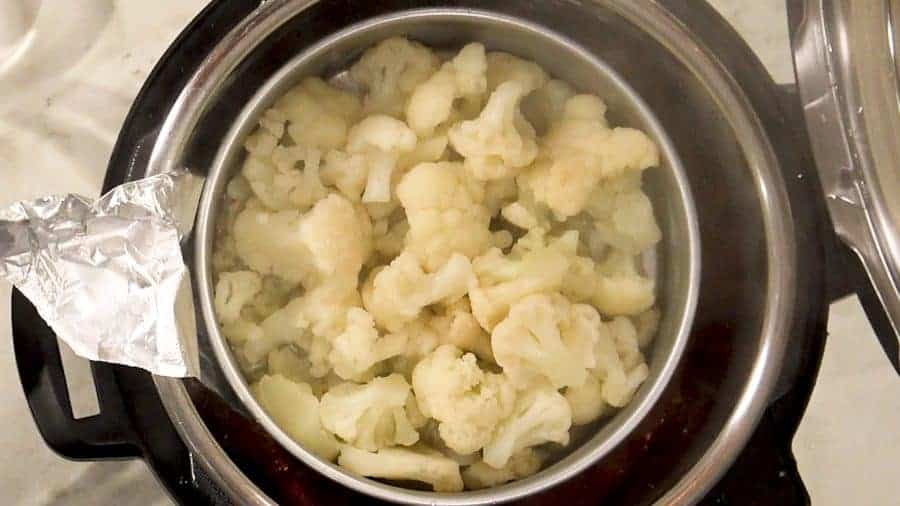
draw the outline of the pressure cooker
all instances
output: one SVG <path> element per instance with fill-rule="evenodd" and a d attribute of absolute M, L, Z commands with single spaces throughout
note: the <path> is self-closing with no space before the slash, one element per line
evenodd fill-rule
<path fill-rule="evenodd" d="M 515 498 L 519 504 L 692 504 L 697 502 L 747 504 L 802 504 L 810 502 L 790 451 L 791 441 L 812 390 L 824 348 L 829 302 L 856 292 L 889 359 L 899 371 L 900 296 L 900 148 L 893 133 L 900 129 L 894 23 L 900 7 L 896 1 L 788 0 L 798 86 L 777 86 L 739 35 L 703 0 L 388 0 L 368 3 L 351 0 L 218 0 L 201 12 L 163 55 L 134 102 L 111 156 L 104 189 L 179 167 L 205 175 L 221 162 L 223 143 L 253 97 L 298 56 L 350 30 L 396 19 L 429 19 L 433 22 L 396 29 L 429 43 L 455 43 L 460 36 L 504 46 L 504 38 L 491 30 L 498 18 L 564 37 L 613 70 L 648 107 L 678 154 L 696 213 L 700 269 L 695 315 L 677 361 L 647 409 L 601 457 L 556 483 L 517 496 L 463 495 L 439 503 L 478 504 Z M 73 418 L 55 335 L 18 291 L 13 296 L 13 340 L 20 377 L 38 429 L 48 445 L 66 458 L 88 460 L 143 458 L 175 500 L 192 504 L 367 504 L 380 500 L 429 503 L 435 500 L 359 487 L 324 476 L 293 455 L 243 408 L 229 381 L 209 325 L 200 325 L 203 366 L 218 387 L 151 375 L 138 369 L 97 362 L 91 363 L 101 413 L 81 420 Z M 324 72 L 345 67 L 359 51 L 325 50 L 319 66 Z M 201 229 L 185 243 L 187 265 L 204 249 Z M 521 43 L 516 53 L 544 62 Z M 193 272 L 201 293 L 206 281 L 199 268 Z M 476 18 L 486 23 L 455 24 L 455 20 Z"/>

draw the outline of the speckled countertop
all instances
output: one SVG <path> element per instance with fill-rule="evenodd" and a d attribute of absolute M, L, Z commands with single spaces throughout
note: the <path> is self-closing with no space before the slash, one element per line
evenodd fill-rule
<path fill-rule="evenodd" d="M 172 39 L 206 2 L 199 0 L 64 0 L 0 0 L 0 204 L 51 193 L 80 193 L 93 196 L 98 192 L 112 145 L 131 102 L 150 69 Z M 818 384 L 794 444 L 800 470 L 816 506 L 853 504 L 857 506 L 899 504 L 896 471 L 900 452 L 900 382 L 884 358 L 855 298 L 835 303 L 829 323 L 830 336 Z M 0 497 L 4 505 L 131 505 L 168 504 L 168 500 L 142 463 L 74 463 L 61 460 L 43 445 L 30 417 L 17 376 L 11 348 L 9 316 L 9 286 L 0 283 L 0 418 L 5 422 L 0 435 Z M 751 43 L 778 82 L 793 81 L 783 0 L 711 0 Z M 85 397 L 89 386 L 83 365 L 73 359 L 70 382 L 76 397 Z"/>

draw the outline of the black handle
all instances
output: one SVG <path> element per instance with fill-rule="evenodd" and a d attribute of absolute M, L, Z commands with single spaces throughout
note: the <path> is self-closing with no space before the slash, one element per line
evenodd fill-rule
<path fill-rule="evenodd" d="M 141 456 L 138 441 L 125 410 L 113 373 L 113 366 L 92 362 L 91 366 L 101 413 L 93 416 L 77 419 L 73 415 L 56 336 L 39 315 L 32 304 L 18 291 L 14 290 L 12 300 L 14 350 L 19 374 L 31 412 L 40 433 L 48 446 L 63 457 L 75 460 L 98 460 L 132 458 Z"/>

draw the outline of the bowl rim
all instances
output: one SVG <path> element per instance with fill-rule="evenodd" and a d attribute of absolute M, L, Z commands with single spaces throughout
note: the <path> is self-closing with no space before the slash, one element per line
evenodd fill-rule
<path fill-rule="evenodd" d="M 332 480 L 368 495 L 391 501 L 448 505 L 479 504 L 511 501 L 554 486 L 576 475 L 606 455 L 631 434 L 658 400 L 676 369 L 688 339 L 698 299 L 700 271 L 699 225 L 684 167 L 672 143 L 658 120 L 644 101 L 624 79 L 607 64 L 567 37 L 546 27 L 518 18 L 486 10 L 438 7 L 434 8 L 413 8 L 375 17 L 347 26 L 310 46 L 293 57 L 269 78 L 244 106 L 222 143 L 210 170 L 210 176 L 202 198 L 196 227 L 195 264 L 201 309 L 213 349 L 226 377 L 240 400 L 260 424 L 284 447 L 303 462 Z M 356 475 L 311 453 L 287 435 L 272 419 L 254 398 L 226 340 L 222 335 L 215 315 L 211 265 L 216 215 L 221 195 L 213 190 L 223 187 L 218 179 L 226 177 L 227 146 L 237 141 L 243 126 L 274 89 L 291 76 L 311 58 L 348 36 L 398 22 L 414 20 L 437 21 L 448 17 L 476 22 L 486 19 L 551 39 L 603 71 L 609 80 L 649 126 L 678 188 L 676 198 L 684 212 L 688 237 L 685 243 L 688 278 L 684 291 L 682 307 L 668 309 L 679 313 L 675 336 L 668 354 L 656 359 L 664 361 L 654 376 L 642 386 L 642 393 L 630 403 L 619 426 L 605 437 L 600 438 L 603 428 L 560 460 L 531 477 L 488 489 L 448 494 L 419 491 L 395 486 Z"/>

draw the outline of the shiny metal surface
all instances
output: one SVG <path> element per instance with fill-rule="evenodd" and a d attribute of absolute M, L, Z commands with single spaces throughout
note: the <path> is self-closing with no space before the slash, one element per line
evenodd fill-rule
<path fill-rule="evenodd" d="M 664 85 L 653 98 L 654 110 L 666 125 L 679 125 L 683 118 L 696 117 L 693 131 L 668 131 L 687 147 L 698 137 L 712 142 L 700 151 L 684 151 L 676 144 L 682 156 L 702 164 L 706 153 L 715 153 L 732 182 L 749 184 L 729 205 L 744 210 L 747 232 L 750 236 L 747 273 L 762 267 L 762 276 L 745 280 L 754 287 L 741 302 L 755 309 L 741 321 L 741 359 L 730 372 L 721 395 L 731 394 L 718 404 L 701 439 L 685 460 L 684 472 L 658 501 L 667 504 L 689 504 L 698 500 L 721 476 L 750 437 L 768 401 L 780 368 L 794 296 L 792 273 L 796 267 L 794 235 L 788 201 L 775 157 L 757 118 L 740 89 L 702 44 L 655 1 L 599 0 L 595 2 L 562 2 L 554 8 L 586 14 L 558 32 L 578 36 L 583 45 L 599 32 L 599 23 L 609 34 L 621 29 L 626 36 L 648 41 L 639 49 L 661 51 L 640 56 L 661 60 L 655 65 L 631 66 L 640 59 L 627 53 L 639 47 L 590 48 L 591 54 L 600 51 L 635 78 L 647 71 L 664 75 L 679 92 L 677 102 L 667 99 Z M 316 2 L 270 0 L 222 41 L 184 91 L 166 121 L 154 151 L 151 173 L 179 163 L 194 129 L 231 72 L 259 40 Z M 570 475 L 612 447 L 608 434 L 601 433 L 571 456 L 532 479 L 485 492 L 452 496 L 418 493 L 352 477 L 300 450 L 301 459 L 335 480 L 362 491 L 396 501 L 441 504 L 471 504 L 504 500 L 533 492 Z M 160 393 L 184 440 L 204 453 L 205 464 L 217 469 L 237 496 L 252 502 L 264 501 L 250 482 L 242 483 L 234 465 L 216 445 L 203 440 L 210 438 L 181 383 L 157 377 Z M 528 23 L 461 8 L 455 14 L 506 27 L 467 33 L 470 38 L 504 40 L 510 27 L 528 27 Z M 579 70 L 596 66 L 570 65 L 572 58 L 544 61 L 529 45 L 526 52 L 560 76 L 583 84 L 591 72 L 578 76 Z M 638 409 L 651 404 L 646 390 L 611 429 L 627 433 L 632 415 L 639 418 Z M 224 176 L 210 182 L 202 211 L 207 221 Z M 208 254 L 210 234 L 206 224 L 197 228 L 204 240 L 198 240 L 198 258 Z M 671 373 L 671 362 L 653 357 L 653 366 L 662 377 Z M 451 37 L 455 31 L 439 26 L 420 35 L 427 37 Z M 530 2 L 503 5 L 505 11 L 527 13 Z M 649 94 L 658 80 L 628 82 Z M 695 273 L 665 269 L 662 277 L 670 279 Z M 209 267 L 204 264 L 198 275 L 204 276 L 208 298 Z M 688 165 L 688 170 L 702 174 L 705 167 Z M 664 297 L 673 293 L 667 282 L 663 284 Z M 305 54 L 323 49 L 321 42 Z M 671 232 L 678 220 L 666 224 Z M 680 104 L 689 104 L 693 109 L 679 109 Z M 657 192 L 653 198 L 665 197 L 666 192 Z M 691 185 L 708 193 L 708 187 Z M 326 57 L 323 64 L 336 64 Z M 627 103 L 610 105 L 612 110 Z"/>
<path fill-rule="evenodd" d="M 851 1 L 806 0 L 793 6 L 802 11 L 802 22 L 793 28 L 792 41 L 800 91 L 818 170 L 836 232 L 860 257 L 891 323 L 895 339 L 900 340 L 900 140 L 900 83 L 898 79 L 898 21 L 900 14 L 900 0 Z"/>
<path fill-rule="evenodd" d="M 142 368 L 157 374 L 176 377 L 199 376 L 196 327 L 189 270 L 182 257 L 181 242 L 192 226 L 203 180 L 180 170 L 120 185 L 96 200 L 74 195 L 51 196 L 17 203 L 0 210 L 0 277 L 8 280 L 24 293 L 55 332 L 81 357 Z"/>

